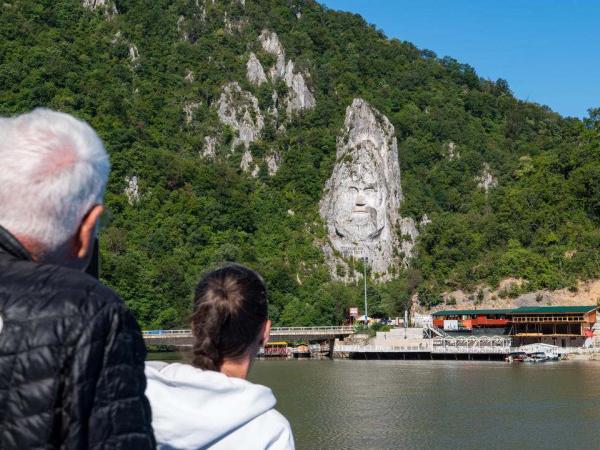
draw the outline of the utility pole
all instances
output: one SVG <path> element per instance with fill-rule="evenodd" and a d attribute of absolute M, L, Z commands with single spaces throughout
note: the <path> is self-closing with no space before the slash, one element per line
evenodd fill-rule
<path fill-rule="evenodd" d="M 365 314 L 365 325 L 368 329 L 368 311 L 367 290 L 367 280 L 366 271 L 367 257 L 363 255 L 363 268 L 364 288 L 364 292 Z"/>

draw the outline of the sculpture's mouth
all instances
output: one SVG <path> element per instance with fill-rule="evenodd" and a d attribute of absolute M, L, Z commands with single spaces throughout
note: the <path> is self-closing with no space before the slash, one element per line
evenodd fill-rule
<path fill-rule="evenodd" d="M 355 206 L 352 211 L 354 215 L 355 214 L 361 215 L 368 214 L 369 214 L 369 208 L 365 207 Z"/>

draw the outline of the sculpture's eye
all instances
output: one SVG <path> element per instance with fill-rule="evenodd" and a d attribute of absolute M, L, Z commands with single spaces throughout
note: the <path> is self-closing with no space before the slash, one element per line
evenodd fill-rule
<path fill-rule="evenodd" d="M 349 188 L 350 192 L 357 193 L 358 193 L 358 188 L 354 186 L 350 186 Z"/>

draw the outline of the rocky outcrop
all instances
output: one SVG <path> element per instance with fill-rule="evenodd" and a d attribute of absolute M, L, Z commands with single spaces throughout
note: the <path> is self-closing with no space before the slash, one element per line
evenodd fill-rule
<path fill-rule="evenodd" d="M 124 190 L 129 205 L 133 206 L 139 203 L 140 199 L 140 196 L 138 182 L 138 177 L 135 175 L 130 177 L 128 176 L 125 177 L 125 181 L 127 185 Z"/>
<path fill-rule="evenodd" d="M 418 232 L 412 219 L 402 219 L 398 212 L 402 196 L 400 185 L 400 171 L 394 127 L 387 118 L 361 99 L 355 99 L 347 109 L 343 130 L 337 141 L 336 152 L 336 163 L 331 176 L 326 184 L 323 198 L 320 204 L 320 213 L 326 225 L 329 242 L 322 246 L 333 277 L 350 280 L 358 275 L 342 270 L 345 274 L 340 276 L 340 267 L 348 269 L 350 260 L 366 260 L 376 278 L 386 280 L 391 278 L 395 268 L 407 263 L 412 251 Z M 398 235 L 407 236 L 400 243 Z M 398 250 L 404 254 L 403 259 Z"/>
<path fill-rule="evenodd" d="M 497 182 L 496 178 L 492 175 L 490 167 L 487 163 L 484 163 L 482 171 L 480 175 L 476 177 L 477 184 L 478 188 L 482 190 L 487 194 L 489 190 L 497 186 Z"/>
<path fill-rule="evenodd" d="M 284 49 L 276 33 L 268 30 L 263 30 L 258 39 L 264 51 L 273 55 L 276 59 L 275 64 L 268 70 L 269 78 L 274 82 L 282 78 L 288 88 L 288 94 L 285 100 L 286 110 L 289 118 L 295 111 L 314 108 L 316 104 L 314 95 L 308 87 L 306 80 L 308 75 L 296 70 L 294 62 L 291 60 L 286 61 Z"/>
<path fill-rule="evenodd" d="M 185 26 L 185 17 L 180 15 L 177 21 L 177 30 L 180 35 L 182 40 L 187 41 L 189 41 L 189 34 L 186 29 Z"/>
<path fill-rule="evenodd" d="M 276 62 L 269 70 L 269 74 L 272 81 L 274 81 L 279 78 L 283 78 L 285 71 L 285 55 L 284 50 L 279 40 L 278 36 L 275 32 L 271 32 L 267 30 L 263 30 L 258 39 L 264 51 L 273 55 L 276 57 Z"/>
<path fill-rule="evenodd" d="M 454 143 L 455 142 L 449 141 L 445 147 L 447 159 L 452 160 L 460 158 L 460 154 L 458 150 L 458 146 Z"/>
<path fill-rule="evenodd" d="M 227 12 L 225 12 L 224 17 L 224 31 L 228 34 L 234 34 L 234 32 L 241 32 L 246 24 L 246 20 L 242 19 L 236 20 L 229 18 Z"/>
<path fill-rule="evenodd" d="M 184 104 L 183 108 L 184 118 L 186 125 L 190 125 L 192 123 L 193 119 L 194 111 L 198 109 L 200 103 L 196 102 L 188 102 Z"/>
<path fill-rule="evenodd" d="M 82 0 L 82 6 L 88 9 L 93 10 L 103 10 L 108 16 L 112 16 L 118 14 L 118 12 L 114 1 L 110 0 Z"/>
<path fill-rule="evenodd" d="M 216 155 L 216 150 L 217 140 L 215 137 L 211 136 L 205 136 L 204 138 L 204 142 L 203 149 L 201 155 L 202 157 L 209 158 L 214 158 Z"/>
<path fill-rule="evenodd" d="M 413 249 L 416 243 L 417 237 L 419 236 L 419 232 L 415 223 L 414 219 L 410 218 L 401 218 L 399 222 L 400 236 L 400 249 L 405 263 L 407 264 L 409 259 L 413 256 Z"/>
<path fill-rule="evenodd" d="M 260 110 L 257 99 L 249 92 L 242 90 L 237 82 L 231 82 L 223 86 L 222 93 L 217 104 L 218 112 L 218 116 L 221 122 L 232 127 L 236 134 L 233 143 L 233 148 L 242 143 L 247 151 L 249 144 L 258 138 L 264 126 L 264 118 Z"/>
<path fill-rule="evenodd" d="M 245 150 L 242 156 L 241 162 L 240 163 L 240 167 L 243 171 L 247 172 L 250 168 L 253 162 L 253 158 L 251 153 L 249 150 Z"/>
<path fill-rule="evenodd" d="M 281 157 L 279 153 L 275 152 L 276 153 L 269 154 L 266 158 L 267 168 L 269 176 L 274 176 L 277 172 L 279 170 L 281 159 Z"/>
<path fill-rule="evenodd" d="M 252 166 L 252 170 L 249 174 L 253 177 L 257 177 L 260 171 L 259 165 L 254 163 L 254 158 L 249 150 L 245 150 L 242 157 L 240 164 L 240 168 L 245 172 L 249 172 Z"/>
<path fill-rule="evenodd" d="M 186 74 L 184 78 L 185 81 L 189 83 L 193 83 L 195 79 L 194 73 L 191 70 L 187 69 L 186 69 Z"/>
<path fill-rule="evenodd" d="M 259 87 L 262 83 L 268 82 L 263 68 L 260 62 L 254 53 L 250 53 L 250 56 L 246 66 L 247 68 L 247 78 L 249 82 Z"/>
<path fill-rule="evenodd" d="M 136 45 L 130 43 L 129 46 L 129 57 L 130 65 L 131 69 L 135 69 L 139 67 L 139 58 L 140 60 L 139 52 Z"/>
<path fill-rule="evenodd" d="M 137 46 L 124 37 L 121 31 L 117 31 L 113 36 L 111 40 L 111 44 L 117 46 L 123 45 L 127 47 L 128 51 L 129 68 L 133 70 L 139 67 L 140 61 L 140 56 L 138 51 Z"/>
<path fill-rule="evenodd" d="M 294 64 L 291 60 L 287 62 L 284 78 L 285 82 L 289 90 L 286 102 L 286 110 L 289 116 L 295 111 L 314 108 L 316 104 L 314 96 L 307 86 L 304 76 L 294 70 Z"/>

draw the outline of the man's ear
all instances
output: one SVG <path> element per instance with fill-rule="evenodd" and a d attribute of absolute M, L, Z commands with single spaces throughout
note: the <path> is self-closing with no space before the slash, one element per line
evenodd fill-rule
<path fill-rule="evenodd" d="M 262 346 L 266 345 L 268 342 L 270 337 L 271 325 L 272 324 L 271 320 L 266 320 L 264 326 L 262 336 Z"/>
<path fill-rule="evenodd" d="M 75 239 L 75 247 L 74 252 L 77 257 L 81 259 L 86 258 L 91 250 L 93 242 L 96 236 L 96 225 L 104 209 L 102 205 L 97 204 L 92 207 L 84 217 L 81 224 Z"/>

